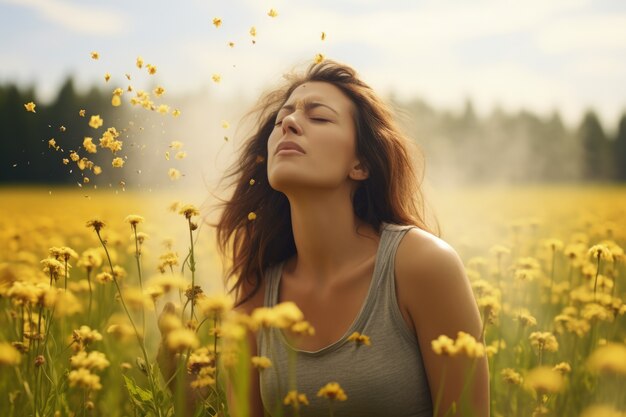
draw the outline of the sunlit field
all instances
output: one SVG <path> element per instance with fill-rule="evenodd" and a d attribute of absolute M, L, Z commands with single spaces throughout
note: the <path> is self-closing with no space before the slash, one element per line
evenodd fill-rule
<path fill-rule="evenodd" d="M 209 208 L 202 193 L 179 195 L 174 193 L 68 189 L 35 187 L 1 189 L 0 224 L 0 409 L 5 416 L 166 416 L 180 414 L 186 399 L 193 397 L 202 415 L 247 416 L 245 385 L 248 368 L 255 365 L 263 373 L 273 365 L 264 357 L 249 357 L 244 344 L 246 329 L 261 331 L 272 326 L 287 329 L 296 336 L 314 331 L 294 304 L 283 303 L 273 309 L 259 309 L 250 317 L 232 312 L 232 299 L 223 295 L 223 267 L 215 248 L 213 230 L 202 221 Z M 463 260 L 484 322 L 484 344 L 466 335 L 443 335 L 431 344 L 438 354 L 473 358 L 489 357 L 492 416 L 623 416 L 626 405 L 626 270 L 623 249 L 626 243 L 626 186 L 512 186 L 425 190 L 430 212 L 438 218 L 442 238 L 455 248 Z M 351 401 L 349 388 L 332 383 L 314 392 L 300 392 L 296 385 L 282 402 L 285 415 L 297 415 L 314 396 L 328 399 L 329 415 L 340 416 L 342 403 Z M 376 340 L 354 334 L 350 341 L 365 349 L 376 349 Z M 232 383 L 237 410 L 229 410 L 225 395 L 228 382 Z M 158 347 L 175 359 L 157 364 Z M 166 300 L 175 305 L 162 314 Z M 252 216 L 249 221 L 263 222 Z"/>

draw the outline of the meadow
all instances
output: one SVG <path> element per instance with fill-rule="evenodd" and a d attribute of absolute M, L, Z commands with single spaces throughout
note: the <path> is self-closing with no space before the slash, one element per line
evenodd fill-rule
<path fill-rule="evenodd" d="M 181 416 L 190 392 L 197 400 L 197 415 L 246 416 L 246 376 L 251 365 L 263 372 L 272 365 L 266 358 L 249 356 L 244 339 L 247 328 L 257 332 L 274 325 L 301 335 L 311 330 L 297 306 L 285 302 L 273 309 L 260 309 L 249 317 L 232 311 L 232 299 L 223 294 L 223 266 L 215 246 L 212 230 L 203 220 L 205 198 L 197 193 L 78 189 L 51 187 L 0 188 L 0 409 L 5 416 Z M 426 190 L 432 212 L 440 223 L 441 237 L 452 245 L 463 259 L 484 323 L 484 343 L 446 334 L 433 342 L 433 349 L 444 356 L 489 357 L 491 408 L 492 416 L 568 416 L 597 417 L 626 415 L 626 257 L 626 187 L 597 185 L 573 186 L 501 186 Z M 335 402 L 350 401 L 350 393 L 330 381 L 317 392 L 298 392 L 296 386 L 283 401 L 286 415 L 296 414 L 313 396 L 327 397 L 331 416 Z M 233 383 L 237 410 L 229 410 L 225 398 L 225 386 Z M 165 350 L 176 360 L 162 362 Z"/>

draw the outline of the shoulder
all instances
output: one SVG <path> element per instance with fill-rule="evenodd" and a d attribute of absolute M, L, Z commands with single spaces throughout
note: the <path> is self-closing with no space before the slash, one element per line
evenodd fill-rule
<path fill-rule="evenodd" d="M 430 233 L 418 228 L 412 228 L 406 232 L 397 249 L 395 261 L 395 273 L 400 301 L 412 319 L 417 334 L 422 333 L 427 334 L 429 338 L 441 334 L 447 334 L 451 337 L 455 337 L 457 332 L 461 330 L 479 336 L 481 328 L 480 317 L 469 281 L 461 257 L 451 245 Z"/>

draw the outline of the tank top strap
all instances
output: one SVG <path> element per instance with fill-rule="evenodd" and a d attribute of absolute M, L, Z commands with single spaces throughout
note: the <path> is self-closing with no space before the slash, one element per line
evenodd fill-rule
<path fill-rule="evenodd" d="M 393 278 L 395 261 L 395 254 L 402 238 L 411 228 L 418 227 L 413 225 L 401 225 L 385 223 L 384 228 L 386 231 L 384 240 L 381 239 L 380 258 L 381 264 L 378 269 L 379 275 L 382 277 L 389 277 Z M 378 286 L 383 282 L 389 283 L 390 279 L 385 278 L 378 281 L 377 286 Z"/>

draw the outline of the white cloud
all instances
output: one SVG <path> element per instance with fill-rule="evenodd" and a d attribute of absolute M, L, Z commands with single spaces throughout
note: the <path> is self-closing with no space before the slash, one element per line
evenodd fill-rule
<path fill-rule="evenodd" d="M 2 2 L 28 8 L 40 14 L 43 18 L 64 28 L 81 34 L 92 35 L 118 35 L 126 32 L 128 23 L 127 18 L 119 12 L 101 7 L 89 5 L 73 3 L 68 1 L 58 0 L 0 0 Z"/>

